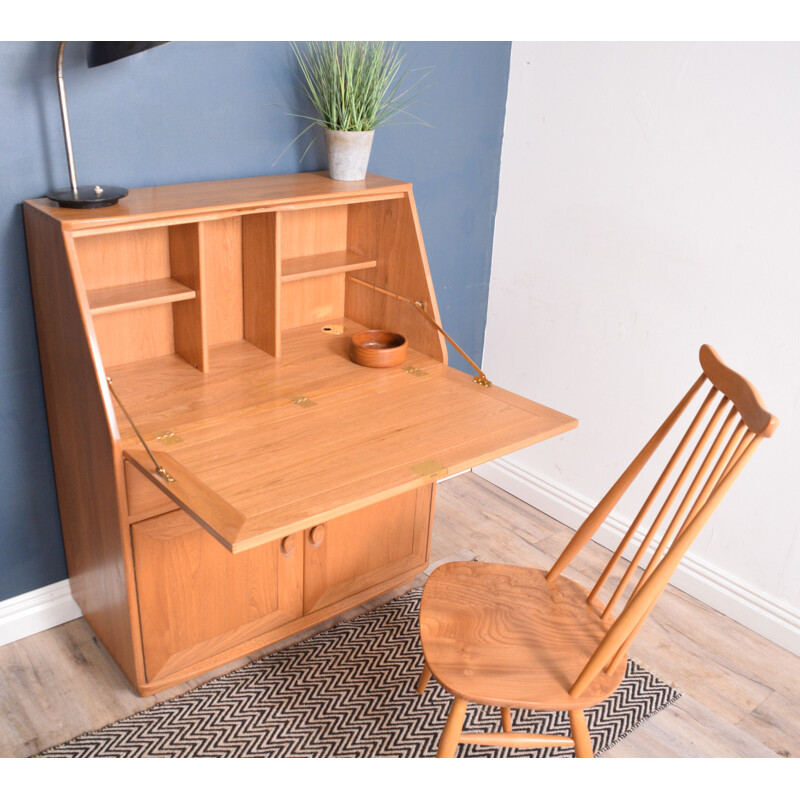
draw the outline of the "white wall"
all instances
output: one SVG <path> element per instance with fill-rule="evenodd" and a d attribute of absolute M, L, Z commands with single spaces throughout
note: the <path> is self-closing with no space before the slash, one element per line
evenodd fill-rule
<path fill-rule="evenodd" d="M 678 585 L 800 654 L 800 437 L 797 423 L 800 395 L 800 44 L 513 44 L 483 368 L 494 382 L 580 418 L 580 429 L 491 464 L 480 473 L 572 525 L 607 489 L 698 374 L 697 350 L 704 341 L 712 344 L 729 364 L 752 380 L 782 423 L 773 439 L 765 441 L 696 544 Z M 637 509 L 623 506 L 600 538 L 610 541 Z"/>

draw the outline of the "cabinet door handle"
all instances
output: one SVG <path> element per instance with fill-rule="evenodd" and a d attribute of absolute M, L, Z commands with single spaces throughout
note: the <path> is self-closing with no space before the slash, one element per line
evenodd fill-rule
<path fill-rule="evenodd" d="M 297 543 L 295 534 L 292 534 L 285 537 L 281 541 L 281 551 L 284 556 L 291 556 L 295 550 Z"/>
<path fill-rule="evenodd" d="M 321 524 L 314 527 L 309 531 L 308 538 L 309 544 L 313 547 L 319 547 L 324 540 L 327 532 L 326 524 Z"/>

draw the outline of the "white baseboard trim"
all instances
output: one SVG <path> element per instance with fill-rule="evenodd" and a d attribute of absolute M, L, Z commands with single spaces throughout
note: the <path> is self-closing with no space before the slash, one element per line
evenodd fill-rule
<path fill-rule="evenodd" d="M 690 553 L 686 555 L 671 581 L 672 585 L 791 652 L 800 656 L 800 610 L 776 598 L 770 597 L 760 590 L 704 560 Z M 573 529 L 578 527 L 593 508 L 595 503 L 515 462 L 508 456 L 474 468 L 474 472 L 490 482 Z M 594 541 L 612 550 L 616 548 L 631 522 L 613 512 L 594 536 Z M 637 532 L 632 546 L 636 546 L 641 539 L 641 534 Z"/>
<path fill-rule="evenodd" d="M 82 616 L 82 612 L 72 597 L 68 579 L 64 580 L 0 602 L 0 646 L 10 643 Z"/>

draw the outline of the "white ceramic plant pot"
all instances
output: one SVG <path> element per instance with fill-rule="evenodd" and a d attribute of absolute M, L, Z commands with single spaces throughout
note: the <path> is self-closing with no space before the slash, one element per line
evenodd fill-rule
<path fill-rule="evenodd" d="M 365 179 L 374 134 L 374 130 L 366 131 L 336 131 L 324 129 L 330 177 L 334 180 L 345 181 L 360 181 Z"/>

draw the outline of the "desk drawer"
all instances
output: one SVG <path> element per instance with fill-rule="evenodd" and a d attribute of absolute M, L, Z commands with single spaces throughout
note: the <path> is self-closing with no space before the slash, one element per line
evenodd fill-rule
<path fill-rule="evenodd" d="M 310 614 L 412 570 L 422 570 L 427 563 L 435 484 L 430 484 L 416 490 L 379 502 L 306 531 L 304 535 L 304 614 Z"/>
<path fill-rule="evenodd" d="M 146 673 L 148 682 L 173 674 L 300 617 L 302 613 L 302 595 L 303 541 L 299 534 L 236 554 L 231 554 L 181 510 L 131 525 L 134 562 Z"/>

